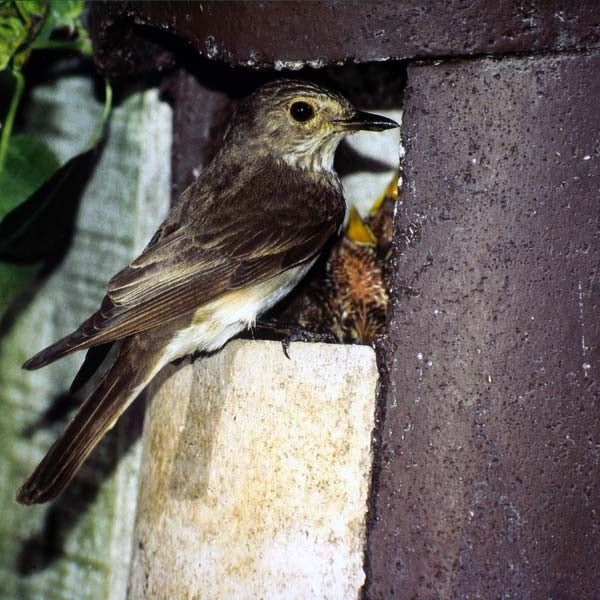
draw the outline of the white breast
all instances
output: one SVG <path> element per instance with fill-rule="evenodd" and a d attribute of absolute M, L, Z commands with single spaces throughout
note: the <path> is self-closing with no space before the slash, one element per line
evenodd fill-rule
<path fill-rule="evenodd" d="M 232 337 L 244 329 L 253 325 L 257 317 L 268 310 L 289 293 L 312 266 L 315 260 L 288 270 L 268 280 L 230 292 L 204 305 L 197 310 L 192 324 L 174 335 L 166 349 L 164 357 L 165 363 L 197 351 L 213 351 L 219 349 Z"/>

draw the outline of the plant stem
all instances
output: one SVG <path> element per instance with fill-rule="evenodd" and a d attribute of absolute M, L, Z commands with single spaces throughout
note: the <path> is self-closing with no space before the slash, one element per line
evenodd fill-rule
<path fill-rule="evenodd" d="M 84 152 L 92 149 L 98 142 L 105 130 L 106 124 L 110 114 L 112 105 L 112 89 L 108 80 L 105 78 L 105 98 L 103 114 L 101 121 L 97 126 L 93 135 L 84 150 Z"/>
<path fill-rule="evenodd" d="M 15 87 L 6 118 L 2 126 L 0 137 L 0 173 L 3 172 L 9 143 L 13 125 L 16 114 L 25 85 L 25 80 L 21 72 L 14 67 L 11 73 L 15 79 Z"/>
<path fill-rule="evenodd" d="M 71 42 L 47 40 L 48 41 L 34 41 L 29 45 L 30 49 L 42 50 L 47 49 L 54 49 L 71 50 L 80 52 L 83 54 L 91 54 L 91 48 L 90 43 L 80 39 Z"/>
<path fill-rule="evenodd" d="M 109 79 L 105 79 L 105 101 L 102 119 L 105 121 L 107 120 L 111 110 L 112 104 L 112 88 L 108 80 Z"/>

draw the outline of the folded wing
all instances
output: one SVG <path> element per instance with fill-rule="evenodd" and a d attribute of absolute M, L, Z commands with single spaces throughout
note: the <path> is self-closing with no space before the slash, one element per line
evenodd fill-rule
<path fill-rule="evenodd" d="M 99 310 L 90 316 L 77 330 L 35 355 L 24 364 L 24 368 L 36 369 L 77 350 L 111 342 L 174 320 L 195 310 L 225 293 L 274 276 L 315 256 L 338 227 L 343 217 L 343 199 L 334 199 L 339 209 L 332 212 L 315 209 L 312 205 L 332 202 L 322 195 L 338 193 L 328 188 L 307 186 L 302 205 L 291 211 L 288 204 L 267 203 L 259 213 L 250 206 L 233 198 L 218 219 L 210 218 L 210 210 L 221 210 L 219 206 L 207 206 L 207 211 L 177 228 L 167 221 L 143 253 L 109 281 L 107 291 Z M 278 194 L 288 193 L 283 182 L 278 189 Z"/>

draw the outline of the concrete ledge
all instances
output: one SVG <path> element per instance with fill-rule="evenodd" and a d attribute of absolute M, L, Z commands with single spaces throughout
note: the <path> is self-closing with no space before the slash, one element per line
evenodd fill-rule
<path fill-rule="evenodd" d="M 315 344 L 291 344 L 289 361 L 277 342 L 234 341 L 218 354 L 183 366 L 157 386 L 145 423 L 141 474 L 129 596 L 130 600 L 143 598 L 262 599 L 357 598 L 364 580 L 363 565 L 367 497 L 371 465 L 371 446 L 377 379 L 375 356 L 370 347 Z"/>
<path fill-rule="evenodd" d="M 499 2 L 488 0 L 452 0 L 428 3 L 421 0 L 381 0 L 367 3 L 358 10 L 356 0 L 321 0 L 307 4 L 301 1 L 273 2 L 245 2 L 232 1 L 177 2 L 91 2 L 90 21 L 97 68 L 110 77 L 137 74 L 170 66 L 177 59 L 169 50 L 167 32 L 175 36 L 206 58 L 253 69 L 267 68 L 296 70 L 308 65 L 314 68 L 337 63 L 448 57 L 590 48 L 598 47 L 600 40 L 597 1 L 530 0 L 526 3 L 510 0 Z M 154 28 L 164 34 L 159 38 L 143 33 Z"/>

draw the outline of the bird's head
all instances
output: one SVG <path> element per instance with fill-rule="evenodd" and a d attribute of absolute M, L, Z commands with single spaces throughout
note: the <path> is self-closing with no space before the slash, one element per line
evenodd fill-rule
<path fill-rule="evenodd" d="M 359 111 L 342 95 L 310 82 L 298 80 L 281 79 L 266 84 L 242 101 L 233 120 L 227 138 L 235 143 L 244 138 L 244 147 L 251 140 L 255 151 L 267 152 L 277 160 L 281 160 L 293 167 L 309 169 L 315 171 L 332 171 L 334 154 L 338 144 L 344 136 L 361 130 L 380 131 L 399 126 L 395 121 L 381 116 Z"/>

